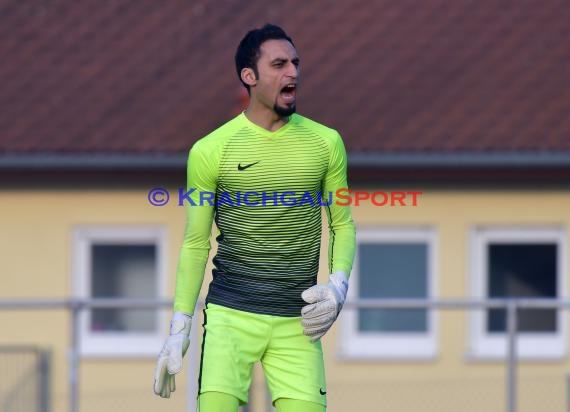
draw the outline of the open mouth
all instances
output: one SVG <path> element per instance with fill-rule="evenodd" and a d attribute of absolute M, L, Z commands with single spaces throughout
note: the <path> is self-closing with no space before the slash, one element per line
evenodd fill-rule
<path fill-rule="evenodd" d="M 294 84 L 288 84 L 283 87 L 280 92 L 280 95 L 285 102 L 289 103 L 294 102 L 296 95 L 296 85 Z"/>

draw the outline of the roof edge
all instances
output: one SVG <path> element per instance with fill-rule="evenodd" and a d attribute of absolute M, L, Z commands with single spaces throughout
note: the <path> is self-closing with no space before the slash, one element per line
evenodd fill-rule
<path fill-rule="evenodd" d="M 96 169 L 100 170 L 115 169 L 127 170 L 134 169 L 177 169 L 186 167 L 188 155 L 179 153 L 173 154 L 61 154 L 50 154 L 42 153 L 40 154 L 12 154 L 0 155 L 0 170 L 5 169 L 32 170 L 69 169 L 73 170 L 82 169 Z"/>
<path fill-rule="evenodd" d="M 358 168 L 409 168 L 426 167 L 458 169 L 469 168 L 570 168 L 570 152 L 503 152 L 481 153 L 458 152 L 452 153 L 389 153 L 377 152 L 367 153 L 353 152 L 348 154 L 348 166 Z M 99 170 L 118 169 L 124 170 L 141 169 L 174 169 L 185 168 L 188 157 L 187 153 L 160 154 L 41 154 L 8 154 L 0 155 L 0 170 L 62 170 L 95 169 Z"/>
<path fill-rule="evenodd" d="M 457 169 L 470 168 L 561 168 L 570 167 L 570 152 L 548 152 L 494 152 L 482 153 L 464 152 L 444 153 L 440 152 L 430 153 L 412 153 L 408 152 L 396 153 L 383 153 L 379 152 L 367 153 L 349 153 L 348 158 L 349 166 L 356 167 L 389 168 L 429 167 L 440 168 L 453 168 Z"/>

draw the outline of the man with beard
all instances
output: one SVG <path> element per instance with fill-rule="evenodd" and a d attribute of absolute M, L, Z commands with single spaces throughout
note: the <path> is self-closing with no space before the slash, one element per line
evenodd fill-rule
<path fill-rule="evenodd" d="M 154 393 L 167 398 L 175 388 L 175 374 L 181 370 L 183 357 L 188 347 L 192 316 L 201 286 L 210 248 L 209 240 L 213 219 L 218 227 L 218 248 L 214 261 L 213 279 L 209 286 L 204 313 L 204 329 L 199 384 L 199 408 L 201 412 L 234 411 L 247 402 L 253 364 L 261 362 L 277 412 L 326 410 L 326 388 L 321 339 L 335 321 L 345 300 L 355 247 L 355 229 L 349 208 L 335 204 L 337 189 L 346 188 L 346 154 L 340 135 L 335 131 L 295 113 L 299 71 L 299 57 L 291 39 L 280 27 L 268 25 L 247 33 L 240 43 L 235 58 L 238 76 L 250 95 L 249 107 L 243 113 L 195 143 L 189 154 L 187 179 L 189 196 L 186 230 L 177 272 L 175 297 L 170 334 L 159 357 L 155 373 Z M 316 285 L 321 241 L 321 203 L 313 201 L 328 196 L 333 200 L 325 206 L 330 229 L 329 250 L 329 283 Z M 204 201 L 204 192 L 215 193 L 215 198 Z"/>

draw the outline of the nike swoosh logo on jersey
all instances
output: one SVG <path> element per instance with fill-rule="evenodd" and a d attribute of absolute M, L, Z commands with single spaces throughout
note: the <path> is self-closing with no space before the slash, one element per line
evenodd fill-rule
<path fill-rule="evenodd" d="M 243 166 L 240 164 L 242 163 L 238 164 L 238 170 L 242 171 L 260 162 L 261 161 L 259 161 Z"/>

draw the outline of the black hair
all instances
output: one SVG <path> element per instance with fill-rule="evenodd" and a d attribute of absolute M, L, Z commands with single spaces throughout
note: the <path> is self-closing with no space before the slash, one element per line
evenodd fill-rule
<path fill-rule="evenodd" d="M 241 78 L 241 72 L 243 68 L 251 68 L 258 78 L 257 62 L 258 62 L 260 55 L 260 48 L 263 42 L 270 40 L 287 40 L 294 46 L 293 40 L 289 37 L 281 27 L 271 24 L 265 24 L 262 28 L 250 30 L 240 42 L 235 55 L 235 63 L 238 77 L 249 93 L 249 87 Z"/>

